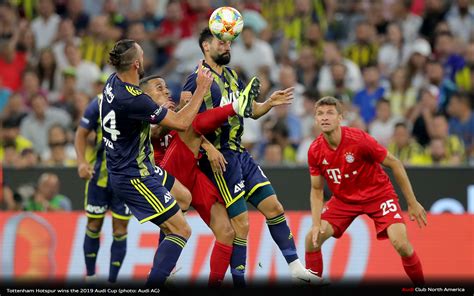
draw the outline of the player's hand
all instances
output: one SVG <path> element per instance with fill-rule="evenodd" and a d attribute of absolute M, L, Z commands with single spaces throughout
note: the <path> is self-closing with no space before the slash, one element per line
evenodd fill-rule
<path fill-rule="evenodd" d="M 292 87 L 282 90 L 275 91 L 270 97 L 269 99 L 272 107 L 278 106 L 281 105 L 287 105 L 291 104 L 294 97 L 293 90 L 294 92 L 294 87 Z"/>
<path fill-rule="evenodd" d="M 78 166 L 78 173 L 80 178 L 88 180 L 92 178 L 93 172 L 93 168 L 87 163 L 80 163 Z"/>
<path fill-rule="evenodd" d="M 318 246 L 318 242 L 319 236 L 321 230 L 321 226 L 317 225 L 313 225 L 311 229 L 311 233 L 312 243 L 315 248 L 319 247 Z"/>
<path fill-rule="evenodd" d="M 412 221 L 416 220 L 417 223 L 420 228 L 427 225 L 427 215 L 425 210 L 421 204 L 417 201 L 413 204 L 408 206 L 408 212 L 410 220 Z"/>
<path fill-rule="evenodd" d="M 222 153 L 218 150 L 212 145 L 210 145 L 206 151 L 208 156 L 209 161 L 213 172 L 222 175 L 226 170 L 226 166 L 227 162 Z"/>
<path fill-rule="evenodd" d="M 167 109 L 174 111 L 176 107 L 176 104 L 172 101 L 168 100 L 170 101 L 168 101 L 161 106 L 164 107 Z"/>
<path fill-rule="evenodd" d="M 200 86 L 206 89 L 209 89 L 213 81 L 213 77 L 211 72 L 209 68 L 203 66 L 203 60 L 201 60 L 198 66 L 197 78 L 196 80 L 197 86 Z"/>

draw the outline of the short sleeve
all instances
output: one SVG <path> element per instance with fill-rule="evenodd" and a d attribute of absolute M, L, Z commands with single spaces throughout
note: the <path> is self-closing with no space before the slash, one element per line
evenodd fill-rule
<path fill-rule="evenodd" d="M 98 120 L 100 115 L 99 112 L 99 106 L 97 98 L 94 98 L 88 105 L 80 121 L 80 126 L 88 130 L 93 131 L 97 130 L 98 126 Z"/>
<path fill-rule="evenodd" d="M 318 165 L 317 166 L 316 156 L 313 147 L 315 146 L 311 145 L 308 151 L 308 164 L 311 177 L 312 176 L 317 176 L 321 175 L 320 169 Z"/>
<path fill-rule="evenodd" d="M 140 94 L 130 101 L 130 103 L 127 109 L 127 114 L 129 118 L 145 121 L 153 124 L 157 124 L 162 121 L 165 117 L 167 113 L 167 109 L 156 104 L 148 95 L 144 94 Z"/>
<path fill-rule="evenodd" d="M 196 90 L 197 86 L 196 82 L 197 74 L 195 71 L 194 73 L 190 74 L 185 81 L 183 88 L 183 91 L 188 91 L 192 93 Z"/>
<path fill-rule="evenodd" d="M 388 152 L 386 148 L 380 144 L 370 135 L 364 132 L 365 139 L 364 143 L 366 144 L 362 146 L 365 151 L 363 153 L 367 156 L 368 160 L 371 160 L 378 163 L 382 163 L 386 157 Z"/>

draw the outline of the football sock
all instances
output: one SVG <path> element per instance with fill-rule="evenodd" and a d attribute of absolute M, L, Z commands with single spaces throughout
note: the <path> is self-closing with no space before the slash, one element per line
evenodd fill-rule
<path fill-rule="evenodd" d="M 151 287 L 162 287 L 168 277 L 175 266 L 178 259 L 187 241 L 187 240 L 180 236 L 175 234 L 169 234 L 164 238 L 163 242 L 159 245 L 154 257 L 153 265 L 147 279 L 146 286 Z"/>
<path fill-rule="evenodd" d="M 246 287 L 245 278 L 246 259 L 247 247 L 247 240 L 235 237 L 233 244 L 233 248 L 230 262 L 232 278 L 233 278 L 234 287 Z"/>
<path fill-rule="evenodd" d="M 233 248 L 232 245 L 226 245 L 216 241 L 213 248 L 211 255 L 210 262 L 209 286 L 220 286 L 223 280 L 224 280 L 225 274 L 230 263 Z"/>
<path fill-rule="evenodd" d="M 273 239 L 280 249 L 288 264 L 298 259 L 296 248 L 294 241 L 293 236 L 286 222 L 284 214 L 283 213 L 271 219 L 267 219 L 267 224 L 270 232 Z"/>
<path fill-rule="evenodd" d="M 228 117 L 236 115 L 236 113 L 233 108 L 232 104 L 226 104 L 228 105 L 207 110 L 207 111 L 197 114 L 195 118 L 192 123 L 194 130 L 199 134 L 204 135 L 214 131 L 218 128 L 225 122 L 227 121 Z"/>
<path fill-rule="evenodd" d="M 116 282 L 119 271 L 122 265 L 122 263 L 126 254 L 127 244 L 127 234 L 122 235 L 113 237 L 113 242 L 111 246 L 111 251 L 110 266 L 109 277 L 108 281 L 112 283 Z"/>
<path fill-rule="evenodd" d="M 307 252 L 305 254 L 305 259 L 306 267 L 307 269 L 311 269 L 312 271 L 317 273 L 320 277 L 322 276 L 323 268 L 323 262 L 321 250 L 317 251 Z"/>
<path fill-rule="evenodd" d="M 407 257 L 401 257 L 403 266 L 405 270 L 405 271 L 413 283 L 417 286 L 423 286 L 425 283 L 421 262 L 415 251 L 414 251 L 412 255 Z"/>
<path fill-rule="evenodd" d="M 97 255 L 100 245 L 100 231 L 98 232 L 91 231 L 90 229 L 86 228 L 86 232 L 84 241 L 83 246 L 84 255 L 86 267 L 87 276 L 91 276 L 95 274 L 95 270 Z"/>

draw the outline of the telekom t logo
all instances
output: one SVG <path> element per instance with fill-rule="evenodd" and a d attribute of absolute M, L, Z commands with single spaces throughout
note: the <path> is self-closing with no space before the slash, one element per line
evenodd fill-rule
<path fill-rule="evenodd" d="M 341 174 L 340 170 L 337 168 L 333 169 L 327 169 L 327 172 L 329 176 L 329 178 L 333 180 L 335 184 L 340 184 Z"/>

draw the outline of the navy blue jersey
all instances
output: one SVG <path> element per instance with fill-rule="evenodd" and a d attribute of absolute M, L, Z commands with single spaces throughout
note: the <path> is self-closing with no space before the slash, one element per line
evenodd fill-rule
<path fill-rule="evenodd" d="M 156 124 L 162 121 L 167 113 L 167 109 L 158 105 L 137 86 L 127 83 L 121 81 L 115 72 L 108 79 L 103 91 L 103 98 L 100 105 L 100 115 L 102 123 L 102 127 L 103 139 L 106 151 L 106 157 L 107 167 L 110 174 L 122 175 L 130 177 L 144 177 L 154 174 L 154 164 L 153 149 L 150 139 L 150 123 Z"/>
<path fill-rule="evenodd" d="M 209 92 L 207 92 L 199 111 L 200 113 L 213 108 L 226 105 L 238 99 L 240 93 L 244 88 L 242 83 L 238 77 L 236 72 L 227 67 L 223 68 L 222 76 L 213 71 L 205 62 L 204 65 L 210 69 L 214 79 Z M 237 115 L 234 115 L 227 120 L 222 126 L 213 133 L 205 136 L 218 149 L 230 149 L 238 151 L 243 151 L 243 148 L 241 144 L 241 138 L 243 131 L 243 118 Z M 183 90 L 184 91 L 190 91 L 192 94 L 196 90 L 197 84 L 196 85 L 197 71 L 196 71 L 187 77 Z"/>
<path fill-rule="evenodd" d="M 105 151 L 100 120 L 99 107 L 99 100 L 102 99 L 102 94 L 100 94 L 91 101 L 88 105 L 80 122 L 80 126 L 90 131 L 94 131 L 96 134 L 96 141 L 94 149 L 91 151 L 86 150 L 86 157 L 89 163 L 93 165 L 94 171 L 91 181 L 95 183 L 101 187 L 106 187 L 107 185 L 108 176 L 106 164 Z"/>

